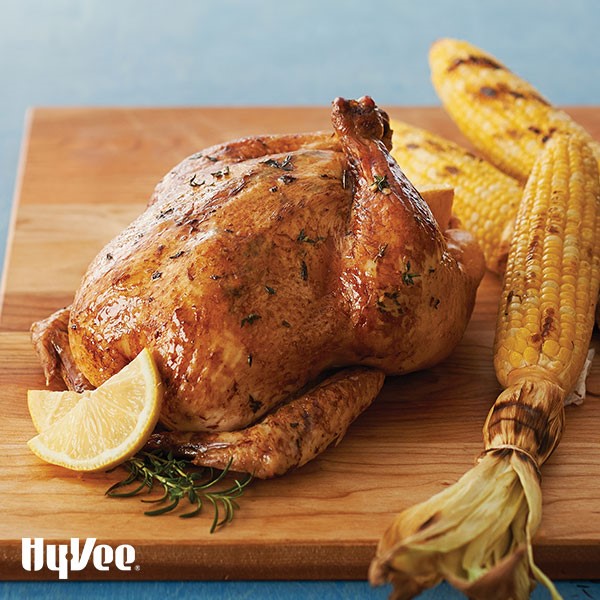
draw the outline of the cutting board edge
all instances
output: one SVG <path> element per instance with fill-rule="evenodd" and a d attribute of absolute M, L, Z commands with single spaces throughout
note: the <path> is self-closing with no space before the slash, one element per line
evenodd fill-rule
<path fill-rule="evenodd" d="M 103 574 L 90 565 L 82 571 L 70 574 L 69 579 L 85 581 L 162 580 L 206 581 L 245 580 L 366 580 L 368 573 L 368 566 L 376 552 L 376 542 L 347 542 L 289 543 L 283 542 L 264 544 L 260 542 L 239 544 L 221 543 L 196 545 L 192 542 L 182 545 L 149 543 L 135 544 L 136 560 L 132 571 L 109 571 Z M 533 552 L 537 566 L 549 577 L 556 580 L 597 578 L 600 561 L 600 549 L 597 545 L 566 541 L 565 543 L 548 545 L 534 545 Z M 57 573 L 44 568 L 40 571 L 28 572 L 22 566 L 20 541 L 0 544 L 0 581 L 50 581 L 58 579 Z M 47 543 L 65 543 L 65 540 L 46 540 Z M 572 559 L 565 564 L 566 552 Z"/>
<path fill-rule="evenodd" d="M 25 114 L 23 126 L 23 134 L 20 145 L 17 169 L 8 225 L 4 257 L 0 273 L 0 323 L 2 323 L 3 308 L 5 303 L 5 299 L 8 275 L 11 259 L 18 212 L 20 205 L 20 199 L 23 185 L 24 175 L 27 163 L 33 123 L 35 113 L 35 109 L 30 107 Z"/>
<path fill-rule="evenodd" d="M 250 580 L 366 580 L 369 563 L 375 554 L 375 542 L 341 543 L 336 542 L 296 543 L 281 542 L 265 544 L 260 541 L 241 544 L 233 543 L 197 544 L 155 544 L 150 540 L 142 544 L 132 543 L 136 550 L 136 559 L 132 571 L 120 571 L 114 570 L 102 573 L 90 565 L 80 572 L 70 574 L 69 579 L 86 581 L 99 580 L 109 581 L 126 580 L 176 580 L 199 581 Z M 22 565 L 21 541 L 15 540 L 0 545 L 0 581 L 19 580 L 46 581 L 58 579 L 57 573 L 45 568 L 39 571 L 26 571 Z M 67 543 L 66 540 L 47 540 L 46 543 Z M 109 545 L 115 548 L 119 542 L 113 542 Z"/>

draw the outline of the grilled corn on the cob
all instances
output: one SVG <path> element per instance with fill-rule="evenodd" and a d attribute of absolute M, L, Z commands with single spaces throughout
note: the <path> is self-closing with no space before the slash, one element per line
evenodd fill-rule
<path fill-rule="evenodd" d="M 433 84 L 447 111 L 464 134 L 478 150 L 500 169 L 522 181 L 527 179 L 538 153 L 549 139 L 558 132 L 585 134 L 585 130 L 566 113 L 552 106 L 533 86 L 510 71 L 493 56 L 464 41 L 449 39 L 443 39 L 436 42 L 430 50 L 430 65 Z M 596 158 L 600 161 L 600 144 L 590 140 Z"/>
<path fill-rule="evenodd" d="M 454 188 L 454 198 L 453 211 L 461 221 L 463 226 L 474 235 L 483 250 L 488 268 L 499 273 L 503 272 L 512 236 L 514 221 L 522 194 L 522 189 L 517 181 L 497 169 L 491 164 L 455 143 L 427 131 L 396 120 L 391 119 L 392 137 L 392 154 L 410 180 L 420 189 L 428 185 L 446 184 Z"/>
<path fill-rule="evenodd" d="M 573 388 L 584 363 L 591 335 L 600 274 L 595 243 L 600 237 L 596 220 L 598 185 L 593 158 L 582 140 L 574 136 L 561 136 L 547 147 L 544 161 L 537 161 L 519 211 L 511 260 L 506 271 L 499 313 L 495 346 L 495 368 L 500 383 L 506 387 L 512 384 L 522 369 L 539 368 L 564 390 L 569 391 Z M 568 208 L 563 207 L 568 198 Z"/>
<path fill-rule="evenodd" d="M 515 240 L 509 255 L 503 293 L 499 308 L 495 346 L 495 368 L 499 380 L 505 388 L 488 414 L 484 428 L 485 450 L 478 464 L 453 485 L 429 500 L 400 514 L 381 540 L 376 557 L 371 566 L 370 578 L 373 583 L 392 582 L 395 587 L 393 597 L 397 600 L 407 599 L 445 578 L 472 598 L 483 600 L 527 599 L 537 579 L 547 585 L 554 599 L 560 598 L 554 587 L 533 561 L 531 540 L 541 520 L 541 491 L 538 470 L 559 443 L 564 419 L 563 402 L 582 369 L 593 326 L 593 315 L 600 282 L 600 183 L 597 166 L 591 149 L 584 137 L 559 135 L 550 140 L 537 160 L 527 184 L 515 227 Z"/>

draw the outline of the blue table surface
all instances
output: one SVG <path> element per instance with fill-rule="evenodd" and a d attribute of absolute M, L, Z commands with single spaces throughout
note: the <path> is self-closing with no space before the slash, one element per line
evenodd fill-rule
<path fill-rule="evenodd" d="M 380 105 L 430 105 L 439 103 L 428 80 L 427 49 L 439 37 L 461 37 L 487 49 L 532 83 L 557 105 L 600 105 L 600 3 L 594 0 L 507 0 L 479 1 L 310 0 L 284 3 L 273 0 L 118 0 L 0 0 L 0 265 L 3 261 L 25 112 L 28 106 L 59 105 L 117 106 L 326 105 L 336 96 L 372 95 Z M 307 599 L 386 598 L 390 588 L 372 588 L 365 582 L 188 582 L 0 583 L 0 598 L 175 598 L 302 598 Z M 566 599 L 600 598 L 600 582 L 558 582 L 558 588 Z M 442 585 L 419 596 L 424 599 L 450 599 L 463 597 L 448 586 Z M 536 599 L 550 597 L 539 587 L 532 596 Z"/>

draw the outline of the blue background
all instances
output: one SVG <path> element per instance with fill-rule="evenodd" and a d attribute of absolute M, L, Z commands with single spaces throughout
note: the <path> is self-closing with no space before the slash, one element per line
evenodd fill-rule
<path fill-rule="evenodd" d="M 600 104 L 600 4 L 595 0 L 507 0 L 483 2 L 476 0 L 433 1 L 351 0 L 304 0 L 290 3 L 273 0 L 0 0 L 0 261 L 2 265 L 25 112 L 28 106 L 53 105 L 169 105 L 327 105 L 336 95 L 355 97 L 368 93 L 381 105 L 431 105 L 439 104 L 430 84 L 427 63 L 427 48 L 437 37 L 461 37 L 485 48 L 537 86 L 546 97 L 558 104 Z M 275 582 L 114 584 L 110 583 L 0 583 L 0 598 L 109 598 L 283 598 L 334 599 L 387 597 L 388 589 L 372 589 L 364 582 Z M 587 582 L 561 582 L 558 587 L 568 600 L 600 598 L 600 585 Z M 449 599 L 462 597 L 445 585 L 422 595 L 424 599 Z M 532 597 L 540 599 L 548 596 L 539 588 Z"/>

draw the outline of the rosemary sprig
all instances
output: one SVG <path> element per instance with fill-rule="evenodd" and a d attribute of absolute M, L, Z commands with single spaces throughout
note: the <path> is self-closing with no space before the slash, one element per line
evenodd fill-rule
<path fill-rule="evenodd" d="M 145 489 L 147 494 L 153 490 L 156 484 L 162 486 L 162 496 L 141 502 L 165 504 L 156 509 L 145 511 L 147 516 L 157 516 L 174 511 L 182 500 L 187 500 L 194 510 L 178 515 L 182 518 L 190 518 L 199 515 L 207 502 L 213 510 L 213 518 L 210 533 L 232 521 L 235 512 L 239 507 L 236 501 L 241 496 L 252 479 L 251 474 L 241 480 L 235 479 L 231 486 L 219 489 L 216 484 L 224 481 L 229 472 L 231 460 L 222 472 L 209 467 L 197 467 L 187 460 L 173 457 L 172 453 L 164 455 L 156 451 L 150 452 L 142 451 L 121 465 L 130 472 L 127 477 L 111 486 L 105 493 L 107 496 L 122 498 L 140 495 Z"/>

